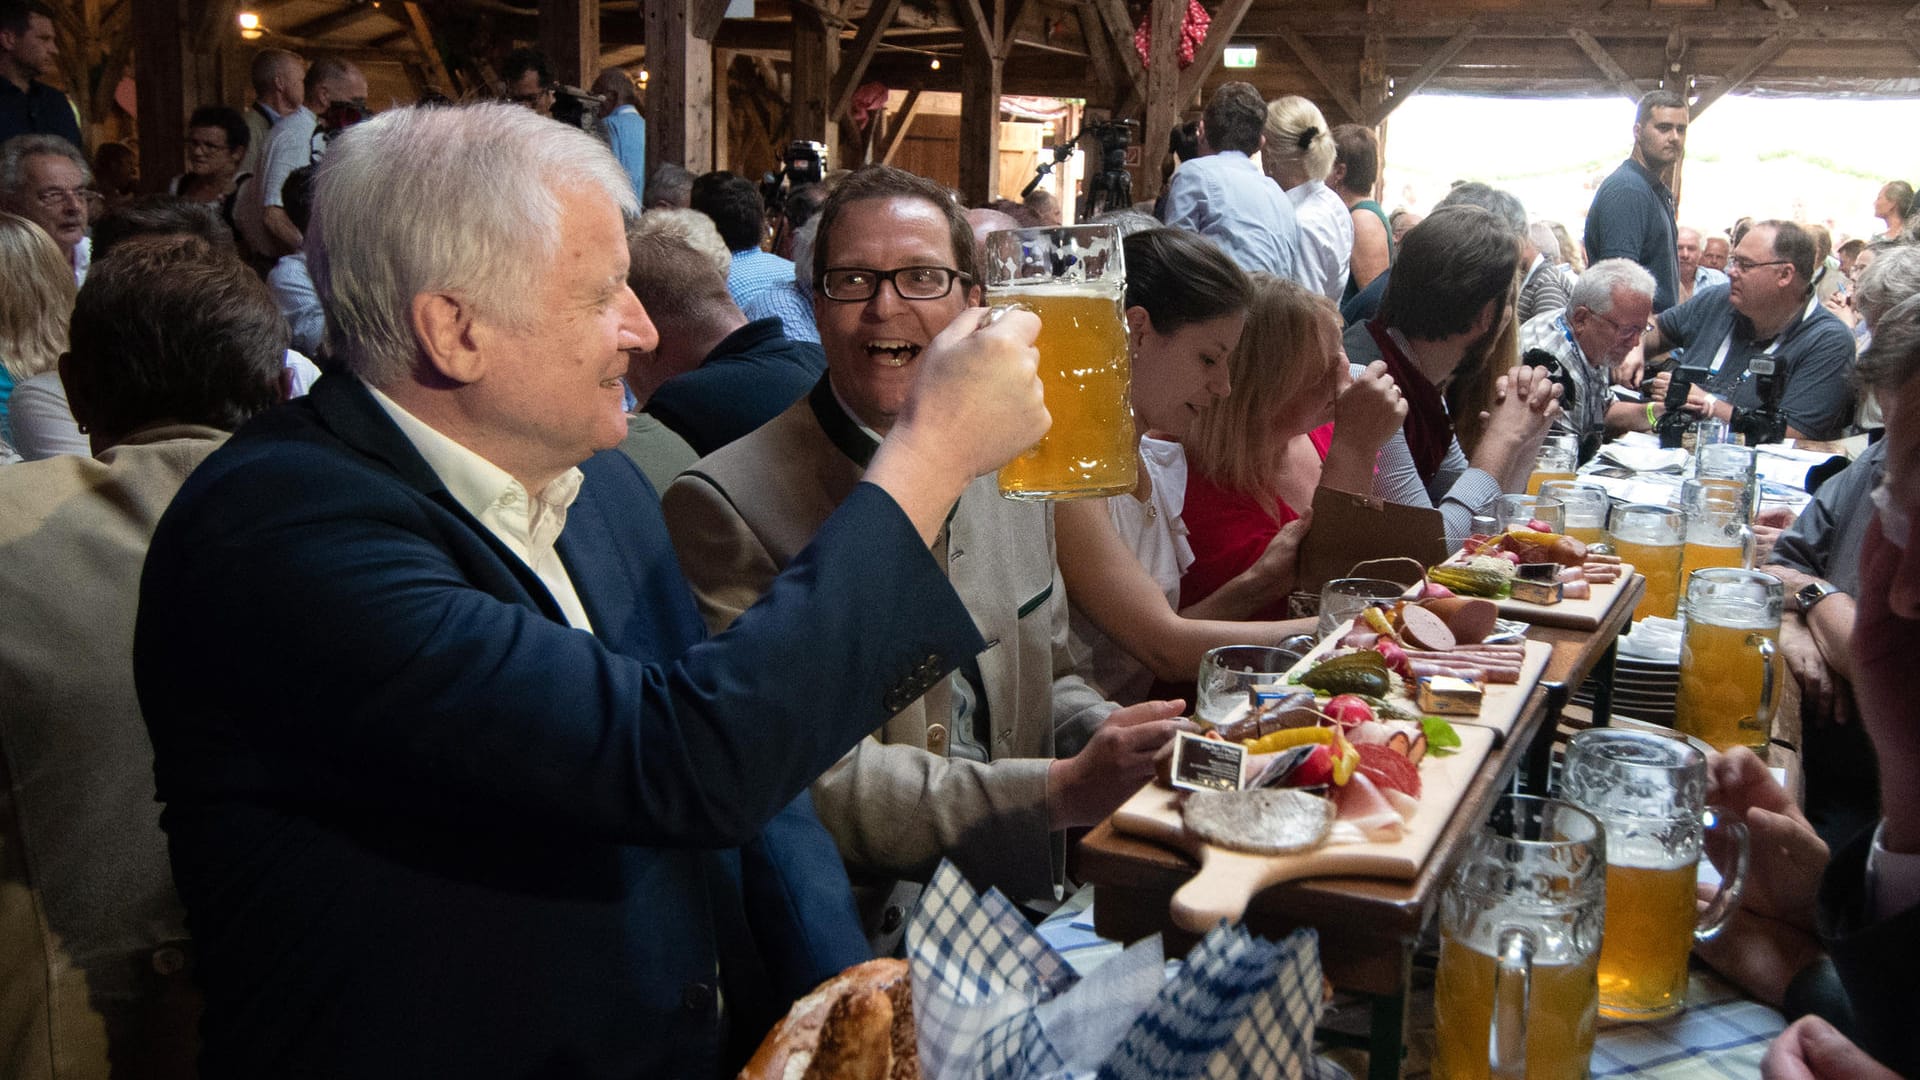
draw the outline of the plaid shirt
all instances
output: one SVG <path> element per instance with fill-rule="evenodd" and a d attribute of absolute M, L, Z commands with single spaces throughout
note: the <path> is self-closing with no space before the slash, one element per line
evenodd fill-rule
<path fill-rule="evenodd" d="M 1519 333 L 1519 347 L 1523 357 L 1532 350 L 1539 349 L 1554 356 L 1567 378 L 1562 414 L 1553 421 L 1552 434 L 1572 434 L 1580 439 L 1584 450 L 1588 443 L 1597 446 L 1605 440 L 1605 417 L 1610 401 L 1611 372 L 1603 365 L 1597 368 L 1588 361 L 1570 329 L 1564 309 L 1539 314 L 1521 326 Z"/>

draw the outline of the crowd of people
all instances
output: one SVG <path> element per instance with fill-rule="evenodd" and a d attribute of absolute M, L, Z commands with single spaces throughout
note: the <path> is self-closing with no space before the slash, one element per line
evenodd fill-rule
<path fill-rule="evenodd" d="M 1135 792 L 1183 721 L 1198 660 L 1210 648 L 1303 632 L 1301 560 L 1319 491 L 1363 494 L 1429 514 L 1435 541 L 1456 549 L 1497 494 L 1521 490 L 1550 431 L 1599 443 L 1660 422 L 1674 370 L 1698 371 L 1679 410 L 1729 420 L 1779 413 L 1787 435 L 1818 441 L 1883 427 L 1887 436 L 1824 487 L 1770 556 L 1796 598 L 1781 648 L 1810 705 L 1809 769 L 1857 797 L 1801 812 L 1737 753 L 1715 764 L 1718 790 L 1754 827 L 1757 895 L 1712 960 L 1760 998 L 1810 1014 L 1774 1048 L 1780 1076 L 1859 1076 L 1920 1065 L 1904 1021 L 1920 1000 L 1917 958 L 1920 824 L 1906 799 L 1858 799 L 1868 768 L 1890 795 L 1920 778 L 1899 657 L 1920 631 L 1920 563 L 1907 544 L 1920 461 L 1920 249 L 1905 232 L 1911 188 L 1882 192 L 1889 235 L 1838 245 L 1803 223 L 1758 220 L 1723 238 L 1678 226 L 1662 172 L 1684 153 L 1686 103 L 1656 92 L 1639 105 L 1629 158 L 1600 186 L 1580 244 L 1497 187 L 1463 182 L 1423 218 L 1374 202 L 1379 152 L 1367 128 L 1329 126 L 1314 103 L 1229 82 L 1210 95 L 1160 204 L 1100 214 L 1123 238 L 1138 484 L 1130 493 L 1057 505 L 1000 498 L 992 475 L 1049 427 L 1029 312 L 982 310 L 986 233 L 1062 220 L 1050 195 L 967 208 L 942 184 L 886 165 L 839 171 L 788 192 L 775 218 L 752 180 L 665 165 L 643 178 L 644 128 L 624 73 L 603 72 L 588 95 L 557 85 L 537 52 L 507 58 L 500 101 L 366 111 L 366 79 L 350 62 L 261 49 L 248 111 L 208 105 L 188 119 L 187 171 L 151 196 L 107 179 L 47 94 L 44 8 L 0 8 L 0 572 L 1 937 L 0 1072 L 17 1077 L 98 1077 L 133 1063 L 158 1075 L 730 1075 L 785 1007 L 828 975 L 898 945 L 920 884 L 943 858 L 1018 901 L 1044 905 L 1069 884 L 1069 840 Z"/>

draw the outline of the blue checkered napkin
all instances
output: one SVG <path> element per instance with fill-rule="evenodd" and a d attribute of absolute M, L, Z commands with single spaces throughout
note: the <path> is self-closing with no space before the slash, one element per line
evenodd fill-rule
<path fill-rule="evenodd" d="M 1280 944 L 1254 938 L 1241 926 L 1216 926 L 1190 954 L 1180 974 L 1171 980 L 1100 1070 L 1101 1080 L 1183 1080 L 1190 1077 L 1227 1078 L 1249 1077 L 1304 1078 L 1323 1075 L 1310 1047 L 1321 1009 L 1321 978 L 1315 933 L 1298 929 Z"/>

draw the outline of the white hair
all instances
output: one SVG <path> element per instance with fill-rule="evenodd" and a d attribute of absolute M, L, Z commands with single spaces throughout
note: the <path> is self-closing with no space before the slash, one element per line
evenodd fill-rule
<path fill-rule="evenodd" d="M 1877 322 L 1892 308 L 1914 295 L 1920 295 L 1920 246 L 1904 244 L 1876 253 L 1876 257 L 1860 275 L 1853 298 L 1853 306 L 1870 329 L 1878 332 Z"/>
<path fill-rule="evenodd" d="M 655 208 L 644 213 L 628 230 L 629 240 L 645 235 L 659 235 L 672 238 L 706 260 L 721 279 L 727 278 L 731 267 L 732 256 L 712 219 L 702 212 L 678 208 Z"/>
<path fill-rule="evenodd" d="M 1568 311 L 1581 305 L 1598 315 L 1610 314 L 1613 306 L 1615 288 L 1623 288 L 1631 294 L 1652 297 L 1656 288 L 1655 280 L 1650 272 L 1631 260 L 1623 258 L 1611 258 L 1594 263 L 1579 276 L 1569 296 Z"/>
<path fill-rule="evenodd" d="M 802 295 L 811 300 L 813 292 L 813 253 L 817 238 L 820 215 L 816 213 L 794 232 L 791 247 L 791 254 L 795 267 L 795 281 Z"/>
<path fill-rule="evenodd" d="M 1295 162 L 1304 170 L 1308 180 L 1326 180 L 1335 161 L 1337 149 L 1321 110 L 1308 99 L 1295 95 L 1280 98 L 1268 104 L 1263 131 L 1266 141 L 1262 151 L 1262 160 Z"/>
<path fill-rule="evenodd" d="M 25 195 L 26 162 L 34 156 L 51 156 L 65 158 L 77 167 L 83 175 L 83 183 L 92 183 L 93 176 L 86 159 L 76 147 L 64 138 L 56 135 L 30 133 L 15 136 L 0 143 L 0 193 L 18 196 Z"/>
<path fill-rule="evenodd" d="M 1528 239 L 1548 264 L 1557 264 L 1561 257 L 1559 241 L 1550 223 L 1543 221 L 1534 221 L 1528 227 Z"/>
<path fill-rule="evenodd" d="M 458 294 L 481 315 L 525 329 L 541 279 L 558 248 L 562 224 L 559 191 L 597 188 L 629 218 L 639 212 L 630 182 L 605 143 L 516 105 L 489 102 L 457 107 L 398 108 L 346 130 L 330 147 L 317 169 L 313 210 L 305 242 L 309 267 L 327 318 L 329 343 L 346 368 L 374 386 L 391 386 L 410 377 L 421 351 L 410 320 L 412 300 L 425 292 Z"/>

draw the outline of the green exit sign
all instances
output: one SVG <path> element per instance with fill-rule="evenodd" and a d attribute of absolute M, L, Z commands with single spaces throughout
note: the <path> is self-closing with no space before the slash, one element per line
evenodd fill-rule
<path fill-rule="evenodd" d="M 1254 46 L 1228 46 L 1224 53 L 1224 66 L 1228 68 L 1253 68 L 1257 65 L 1258 49 Z"/>

